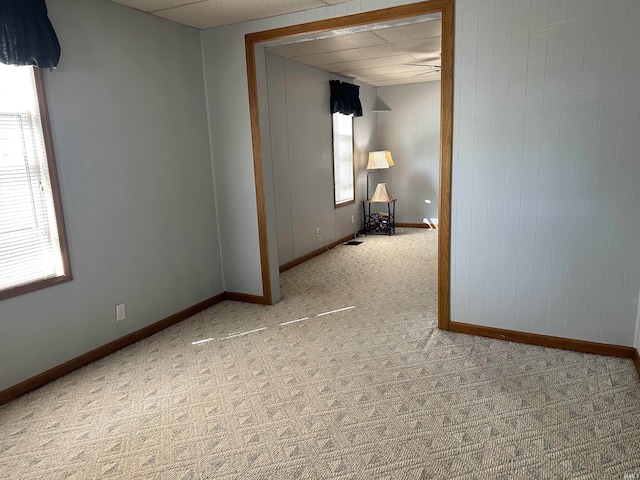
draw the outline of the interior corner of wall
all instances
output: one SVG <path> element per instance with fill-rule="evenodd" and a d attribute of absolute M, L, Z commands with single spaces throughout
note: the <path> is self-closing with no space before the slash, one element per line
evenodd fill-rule
<path fill-rule="evenodd" d="M 634 346 L 639 352 L 640 350 L 640 292 L 639 292 L 637 304 L 636 328 L 635 333 L 635 339 Z"/>

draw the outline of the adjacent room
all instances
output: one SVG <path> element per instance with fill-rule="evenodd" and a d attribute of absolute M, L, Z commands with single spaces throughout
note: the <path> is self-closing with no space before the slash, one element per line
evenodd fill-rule
<path fill-rule="evenodd" d="M 640 475 L 640 101 L 640 3 L 630 0 L 8 0 L 0 2 L 0 305 L 0 477 L 25 479 L 164 478 L 631 478 Z"/>
<path fill-rule="evenodd" d="M 437 211 L 440 140 L 440 91 L 441 19 L 439 13 L 300 37 L 263 43 L 260 47 L 265 60 L 261 72 L 264 111 L 260 126 L 263 132 L 262 153 L 266 169 L 272 172 L 278 252 L 278 265 L 281 272 L 336 245 L 355 239 L 358 234 L 395 234 L 395 227 L 437 228 Z M 330 88 L 330 82 L 356 85 L 354 96 L 358 113 L 333 113 L 328 105 L 340 104 L 339 94 Z M 362 202 L 373 198 L 380 200 L 374 203 Z M 393 250 L 393 238 L 389 238 L 389 249 Z"/>

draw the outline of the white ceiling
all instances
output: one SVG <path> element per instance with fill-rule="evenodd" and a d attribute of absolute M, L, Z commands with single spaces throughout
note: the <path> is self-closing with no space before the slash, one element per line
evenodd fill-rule
<path fill-rule="evenodd" d="M 434 67 L 407 65 L 411 63 L 421 63 L 440 66 L 441 36 L 441 18 L 425 17 L 408 24 L 394 25 L 379 24 L 368 26 L 366 31 L 348 32 L 334 32 L 324 38 L 298 39 L 293 43 L 266 47 L 268 52 L 327 71 L 335 73 L 376 86 L 382 86 L 440 80 L 440 73 Z"/>
<path fill-rule="evenodd" d="M 284 14 L 344 3 L 349 0 L 111 0 L 111 1 L 165 18 L 172 21 L 199 29 L 205 29 Z"/>
<path fill-rule="evenodd" d="M 376 24 L 339 31 L 325 32 L 314 37 L 304 37 L 275 43 L 266 49 L 272 53 L 301 63 L 377 86 L 382 86 L 440 80 L 440 73 L 434 67 L 407 65 L 411 63 L 425 63 L 431 65 L 440 65 L 441 35 L 441 21 L 439 16 L 425 16 L 404 21 Z M 199 29 L 206 29 L 251 20 L 344 3 L 349 0 L 111 0 L 111 1 Z"/>

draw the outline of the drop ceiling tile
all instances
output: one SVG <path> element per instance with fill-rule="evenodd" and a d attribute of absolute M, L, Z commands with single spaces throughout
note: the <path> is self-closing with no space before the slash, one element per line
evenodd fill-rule
<path fill-rule="evenodd" d="M 329 5 L 337 5 L 343 3 L 345 3 L 350 0 L 322 0 Z"/>
<path fill-rule="evenodd" d="M 326 3 L 321 0 L 205 0 L 200 2 L 159 11 L 153 11 L 155 15 L 199 29 L 205 29 L 284 14 L 326 6 Z"/>
<path fill-rule="evenodd" d="M 368 59 L 332 64 L 317 66 L 317 68 L 335 73 L 365 69 L 391 65 L 400 65 L 419 61 L 412 55 L 405 54 L 403 55 L 398 55 L 372 58 Z"/>
<path fill-rule="evenodd" d="M 388 66 L 376 67 L 376 68 L 348 71 L 347 73 L 354 75 L 357 77 L 369 77 L 377 75 L 394 74 L 416 74 L 424 72 L 432 71 L 430 67 L 402 65 L 386 65 Z"/>
<path fill-rule="evenodd" d="M 375 34 L 392 43 L 395 43 L 403 41 L 421 39 L 441 36 L 442 26 L 441 20 L 431 20 L 433 21 L 423 22 L 382 29 L 376 29 Z"/>
<path fill-rule="evenodd" d="M 312 55 L 322 53 L 333 52 L 383 44 L 388 42 L 371 32 L 362 32 L 349 35 L 345 35 L 315 40 L 306 41 L 270 47 L 266 49 L 273 54 L 288 58 Z"/>
<path fill-rule="evenodd" d="M 387 80 L 371 82 L 365 82 L 371 85 L 380 87 L 397 85 L 406 84 L 420 83 L 434 81 L 439 81 L 441 78 L 430 78 L 422 79 L 418 77 L 410 78 L 392 80 Z"/>
<path fill-rule="evenodd" d="M 411 53 L 410 56 L 414 58 L 413 62 L 426 62 L 432 64 L 436 64 L 441 65 L 441 55 L 432 53 Z"/>
<path fill-rule="evenodd" d="M 194 3 L 194 0 L 111 0 L 112 2 L 117 3 L 136 9 L 148 12 L 163 9 Z"/>
<path fill-rule="evenodd" d="M 401 79 L 408 78 L 406 79 L 426 77 L 427 78 L 440 77 L 440 73 L 430 72 L 427 73 L 423 72 L 410 73 L 404 72 L 399 73 L 394 73 L 378 75 L 361 76 L 357 76 L 351 77 L 368 83 L 374 81 L 380 81 Z M 426 73 L 422 75 L 418 75 L 418 73 Z"/>
<path fill-rule="evenodd" d="M 433 37 L 426 39 L 409 40 L 393 43 L 400 49 L 408 53 L 414 53 L 423 54 L 436 53 L 441 50 L 441 37 Z"/>
<path fill-rule="evenodd" d="M 391 44 L 385 44 L 335 52 L 324 53 L 292 58 L 296 61 L 312 66 L 326 65 L 336 63 L 340 63 L 373 58 L 390 56 L 403 54 L 403 51 Z"/>

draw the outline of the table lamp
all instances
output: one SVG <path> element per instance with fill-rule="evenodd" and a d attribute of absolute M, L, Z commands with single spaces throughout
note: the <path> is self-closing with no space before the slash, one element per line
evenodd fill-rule
<path fill-rule="evenodd" d="M 392 167 L 394 164 L 391 153 L 388 151 L 374 151 L 369 153 L 369 159 L 368 164 L 366 168 L 370 172 L 367 172 L 367 188 L 366 195 L 368 199 L 369 187 L 369 175 L 375 171 Z M 384 184 L 378 184 L 381 185 L 386 185 Z M 386 193 L 386 186 L 385 191 Z M 377 193 L 377 187 L 376 190 Z"/>

